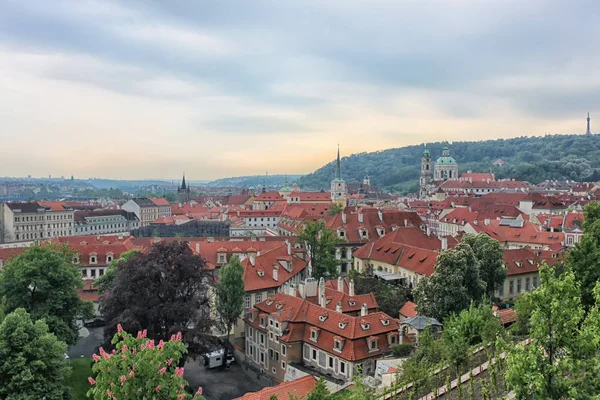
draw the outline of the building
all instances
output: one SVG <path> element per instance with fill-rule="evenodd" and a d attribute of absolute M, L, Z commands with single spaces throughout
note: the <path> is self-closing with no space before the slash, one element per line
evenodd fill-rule
<path fill-rule="evenodd" d="M 450 152 L 447 146 L 444 146 L 441 157 L 436 160 L 434 170 L 434 177 L 435 181 L 458 180 L 459 176 L 458 169 L 458 165 L 456 161 L 450 154 Z"/>
<path fill-rule="evenodd" d="M 275 386 L 265 388 L 257 392 L 253 392 L 247 393 L 243 396 L 233 400 L 267 400 L 280 399 L 284 400 L 291 399 L 305 399 L 316 386 L 317 379 L 311 375 L 307 375 L 292 381 L 284 382 Z"/>
<path fill-rule="evenodd" d="M 426 199 L 434 189 L 433 180 L 433 171 L 431 157 L 430 153 L 426 146 L 422 154 L 421 165 L 421 171 L 420 182 L 419 199 Z"/>
<path fill-rule="evenodd" d="M 536 250 L 548 250 L 557 246 L 565 246 L 565 236 L 564 232 L 551 232 L 545 231 L 542 227 L 522 219 L 518 218 L 516 219 L 484 220 L 483 223 L 474 224 L 470 223 L 465 224 L 464 229 L 464 233 L 478 234 L 483 233 L 499 241 L 505 249 L 513 249 L 530 248 Z"/>
<path fill-rule="evenodd" d="M 140 226 L 142 227 L 150 225 L 156 219 L 167 216 L 171 216 L 171 205 L 165 198 L 155 198 L 151 199 L 145 198 L 135 198 L 128 201 L 122 206 L 122 209 L 135 214 L 140 221 Z"/>
<path fill-rule="evenodd" d="M 181 186 L 179 186 L 177 190 L 178 202 L 181 203 L 188 203 L 190 200 L 190 189 L 186 182 L 185 178 L 185 174 L 183 174 L 183 176 Z"/>
<path fill-rule="evenodd" d="M 248 310 L 245 320 L 245 350 L 246 360 L 275 381 L 283 382 L 288 366 L 300 365 L 313 371 L 346 382 L 351 381 L 359 369 L 363 374 L 373 376 L 377 359 L 390 352 L 392 345 L 399 343 L 399 321 L 382 312 L 369 313 L 366 305 L 361 305 L 361 312 L 359 316 L 348 315 L 342 312 L 342 306 L 339 302 L 334 310 L 326 307 L 328 300 L 314 279 L 310 279 L 305 282 L 304 293 L 308 296 L 317 297 L 321 299 L 317 305 L 304 298 L 296 296 L 294 290 L 284 293 L 274 294 Z"/>
<path fill-rule="evenodd" d="M 140 221 L 135 213 L 122 210 L 117 210 L 110 209 L 106 210 L 86 211 L 75 211 L 74 216 L 74 235 L 105 235 L 129 233 L 131 231 L 140 227 Z"/>
<path fill-rule="evenodd" d="M 16 203 L 3 203 L 1 208 L 2 214 L 2 235 L 3 241 L 7 243 L 11 242 L 48 239 L 57 237 L 72 236 L 74 231 L 74 210 L 64 202 L 20 202 Z"/>
<path fill-rule="evenodd" d="M 337 154 L 335 178 L 331 182 L 331 195 L 330 200 L 334 203 L 339 205 L 343 207 L 347 207 L 348 194 L 347 187 L 345 182 L 341 176 L 341 164 L 339 146 Z"/>

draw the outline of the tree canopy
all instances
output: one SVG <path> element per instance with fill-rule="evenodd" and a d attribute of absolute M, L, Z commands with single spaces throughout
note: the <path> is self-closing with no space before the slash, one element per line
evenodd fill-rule
<path fill-rule="evenodd" d="M 77 291 L 83 284 L 79 267 L 72 264 L 71 253 L 64 249 L 44 245 L 31 247 L 7 263 L 0 272 L 0 297 L 5 297 L 6 301 L 5 312 L 9 313 L 18 308 L 25 308 L 31 315 L 34 320 L 41 319 L 45 320 L 51 332 L 55 334 L 59 339 L 70 345 L 75 343 L 78 337 L 78 328 L 75 323 L 77 318 L 92 316 L 93 305 L 89 302 L 83 302 L 80 298 Z"/>
<path fill-rule="evenodd" d="M 426 316 L 435 318 L 441 321 L 453 313 L 458 313 L 469 306 L 472 301 L 480 302 L 485 293 L 486 284 L 481 278 L 479 270 L 479 263 L 470 245 L 462 242 L 452 249 L 439 254 L 435 268 L 435 273 L 429 277 L 421 279 L 414 293 L 415 299 L 419 313 Z"/>
<path fill-rule="evenodd" d="M 540 268 L 541 286 L 531 293 L 523 294 L 523 301 L 530 303 L 529 330 L 529 338 L 533 339 L 533 343 L 526 346 L 510 347 L 507 362 L 506 380 L 509 386 L 516 394 L 518 399 L 558 399 L 591 398 L 600 390 L 598 375 L 600 371 L 599 349 L 600 337 L 600 314 L 597 305 L 586 315 L 581 303 L 578 285 L 573 273 L 568 269 L 561 274 L 543 264 Z M 600 285 L 597 285 L 593 295 L 600 301 Z"/>
<path fill-rule="evenodd" d="M 484 234 L 477 235 L 465 234 L 462 239 L 462 242 L 468 244 L 472 249 L 479 263 L 479 276 L 485 282 L 486 286 L 485 292 L 488 299 L 493 299 L 497 290 L 503 285 L 507 275 L 507 271 L 504 267 L 503 254 L 503 249 L 500 242 Z"/>
<path fill-rule="evenodd" d="M 244 310 L 245 286 L 243 278 L 244 270 L 237 256 L 235 256 L 230 259 L 229 263 L 221 268 L 219 272 L 219 279 L 216 288 L 216 309 L 219 315 L 222 327 L 226 333 L 228 344 L 230 332 L 232 328 L 237 322 Z"/>
<path fill-rule="evenodd" d="M 298 233 L 297 240 L 301 243 L 306 246 L 310 256 L 312 269 L 312 276 L 318 280 L 323 277 L 326 280 L 336 278 L 339 274 L 338 263 L 335 257 L 335 249 L 339 242 L 338 238 L 330 229 L 326 227 L 325 222 L 321 220 L 316 222 L 308 222 L 304 228 Z"/>
<path fill-rule="evenodd" d="M 13 400 L 36 400 L 44 398 L 48 400 L 62 400 L 65 394 L 64 379 L 70 374 L 71 370 L 64 356 L 68 346 L 63 342 L 58 340 L 55 335 L 49 332 L 47 324 L 42 320 L 33 321 L 25 309 L 19 308 L 6 316 L 0 326 L 0 399 Z"/>
<path fill-rule="evenodd" d="M 122 266 L 116 268 L 116 276 L 110 290 L 102 295 L 100 301 L 100 309 L 106 319 L 105 340 L 110 341 L 117 328 L 117 324 L 121 323 L 129 331 L 147 330 L 148 337 L 158 340 L 166 340 L 175 332 L 182 332 L 185 342 L 189 344 L 191 354 L 195 355 L 203 350 L 203 338 L 209 331 L 213 323 L 211 318 L 207 287 L 211 276 L 203 259 L 193 254 L 187 242 L 179 241 L 155 243 L 145 252 L 131 258 Z"/>
<path fill-rule="evenodd" d="M 474 172 L 493 172 L 498 179 L 511 178 L 528 181 L 534 184 L 551 179 L 555 180 L 596 181 L 600 180 L 600 143 L 595 136 L 580 135 L 547 135 L 543 137 L 522 137 L 471 142 L 453 142 L 450 146 L 451 155 L 457 160 L 461 173 L 470 170 Z M 365 175 L 369 174 L 373 186 L 402 193 L 417 192 L 423 144 L 368 153 L 354 154 L 341 159 L 342 176 L 349 183 L 360 183 Z M 302 188 L 327 189 L 335 173 L 334 151 L 332 151 L 332 162 L 301 178 L 297 182 Z M 448 142 L 435 142 L 426 144 L 434 159 L 442 153 L 442 149 Z M 504 166 L 492 165 L 498 158 L 506 162 Z"/>
<path fill-rule="evenodd" d="M 355 283 L 355 290 L 357 294 L 366 294 L 373 293 L 377 301 L 380 310 L 394 318 L 398 318 L 400 308 L 406 303 L 408 296 L 408 289 L 404 286 L 391 286 L 384 281 L 375 277 L 354 273 L 352 277 Z"/>

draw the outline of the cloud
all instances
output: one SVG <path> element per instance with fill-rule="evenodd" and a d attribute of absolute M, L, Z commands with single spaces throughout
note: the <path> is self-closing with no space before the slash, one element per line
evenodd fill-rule
<path fill-rule="evenodd" d="M 584 18 L 600 11 L 597 3 L 505 0 L 483 2 L 476 0 L 370 1 L 368 8 L 360 0 L 280 1 L 275 0 L 200 2 L 193 0 L 176 0 L 167 2 L 86 0 L 26 1 L 0 2 L 0 117 L 3 122 L 0 168 L 13 175 L 83 174 L 129 178 L 152 177 L 173 178 L 184 170 L 199 180 L 234 174 L 309 172 L 332 159 L 339 141 L 345 154 L 438 140 L 466 140 L 535 134 L 582 131 L 587 110 L 600 116 L 598 67 L 600 62 L 590 45 L 600 40 L 600 32 Z M 27 145 L 32 162 L 7 162 L 10 153 Z"/>

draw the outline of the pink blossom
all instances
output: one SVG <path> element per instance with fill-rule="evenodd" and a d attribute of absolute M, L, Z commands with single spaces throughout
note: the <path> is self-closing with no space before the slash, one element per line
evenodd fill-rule
<path fill-rule="evenodd" d="M 120 378 L 121 384 L 122 386 L 126 380 L 126 376 L 124 375 L 123 374 Z"/>
<path fill-rule="evenodd" d="M 136 354 L 137 352 L 138 351 L 134 348 L 132 351 L 132 354 Z"/>
<path fill-rule="evenodd" d="M 162 340 L 160 340 L 158 346 L 157 344 L 158 349 L 163 349 L 164 345 L 164 341 Z"/>
<path fill-rule="evenodd" d="M 122 351 L 128 351 L 129 349 L 127 345 L 125 343 L 122 347 Z"/>
<path fill-rule="evenodd" d="M 199 387 L 196 393 L 196 394 L 201 395 L 202 395 L 203 392 L 202 387 Z"/>
<path fill-rule="evenodd" d="M 131 379 L 132 378 L 134 377 L 134 371 L 130 371 L 129 375 Z"/>
<path fill-rule="evenodd" d="M 89 380 L 90 385 L 92 385 L 96 384 L 96 382 L 92 377 L 88 377 L 88 382 Z"/>
<path fill-rule="evenodd" d="M 171 336 L 170 341 L 175 341 L 176 339 L 176 335 L 174 334 L 172 335 Z"/>
<path fill-rule="evenodd" d="M 138 340 L 140 338 L 142 338 L 142 332 L 140 331 L 138 331 L 137 336 Z"/>
<path fill-rule="evenodd" d="M 118 332 L 123 332 L 123 329 L 121 324 L 118 324 L 117 327 Z"/>
<path fill-rule="evenodd" d="M 187 396 L 185 395 L 187 394 L 184 393 L 180 394 L 177 398 L 178 400 L 182 400 Z"/>
<path fill-rule="evenodd" d="M 93 353 L 92 357 L 96 362 L 100 360 L 100 357 L 98 355 L 94 354 Z"/>
<path fill-rule="evenodd" d="M 113 349 L 112 352 L 113 355 L 116 354 L 116 349 Z"/>
<path fill-rule="evenodd" d="M 112 398 L 113 394 L 110 390 L 111 389 L 107 389 L 107 393 L 110 398 L 111 396 Z"/>
<path fill-rule="evenodd" d="M 182 337 L 181 332 L 178 332 L 176 338 L 177 341 L 181 341 Z"/>
<path fill-rule="evenodd" d="M 126 356 L 123 352 L 122 355 L 122 359 L 125 360 L 126 360 L 127 357 Z"/>
<path fill-rule="evenodd" d="M 148 340 L 146 343 L 147 348 L 151 350 L 153 350 L 155 346 L 154 340 Z"/>
<path fill-rule="evenodd" d="M 175 371 L 177 376 L 182 377 L 184 372 L 184 368 L 182 368 L 176 367 Z"/>
<path fill-rule="evenodd" d="M 147 334 L 147 329 L 144 329 L 142 332 L 142 337 L 145 338 L 146 338 Z"/>
<path fill-rule="evenodd" d="M 158 375 L 163 375 L 166 371 L 166 367 L 161 368 L 158 372 L 160 374 Z"/>
<path fill-rule="evenodd" d="M 161 390 L 161 386 L 159 385 L 155 388 L 157 389 L 155 390 L 160 392 Z"/>
<path fill-rule="evenodd" d="M 172 362 L 173 362 L 173 358 L 170 358 L 167 363 L 168 366 L 171 366 Z"/>

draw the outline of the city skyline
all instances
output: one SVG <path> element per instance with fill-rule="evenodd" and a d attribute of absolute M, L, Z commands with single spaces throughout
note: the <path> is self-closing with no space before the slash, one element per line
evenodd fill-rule
<path fill-rule="evenodd" d="M 0 174 L 4 176 L 98 176 L 116 179 L 179 179 L 183 170 L 193 180 L 208 180 L 231 176 L 262 175 L 266 169 L 281 174 L 306 174 L 333 160 L 338 141 L 343 155 L 443 140 L 456 141 L 563 133 L 585 133 L 587 112 L 593 119 L 600 112 L 595 71 L 599 62 L 588 45 L 600 37 L 591 24 L 583 23 L 600 5 L 587 1 L 556 4 L 545 1 L 460 2 L 460 8 L 443 1 L 402 2 L 373 1 L 367 10 L 362 2 L 253 2 L 225 1 L 212 4 L 180 1 L 152 5 L 143 1 L 113 2 L 36 1 L 0 3 L 0 122 Z"/>

